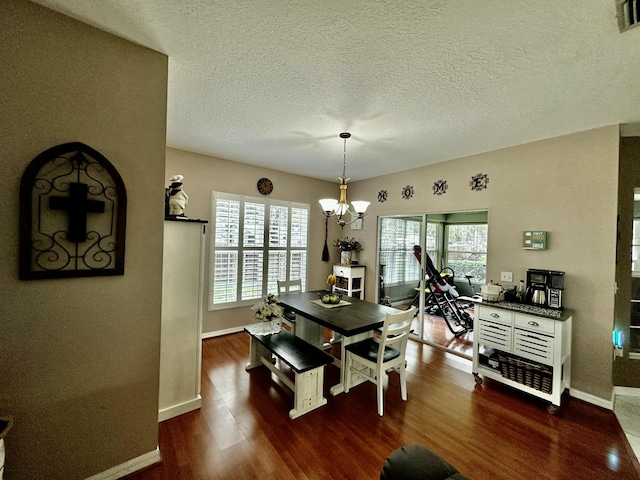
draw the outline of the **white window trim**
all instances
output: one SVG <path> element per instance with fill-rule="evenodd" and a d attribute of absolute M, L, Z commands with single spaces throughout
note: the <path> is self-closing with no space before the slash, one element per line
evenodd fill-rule
<path fill-rule="evenodd" d="M 277 292 L 267 292 L 268 286 L 268 266 L 263 267 L 263 291 L 260 297 L 242 300 L 238 299 L 242 290 L 242 260 L 244 251 L 262 251 L 264 255 L 264 261 L 267 262 L 269 251 L 286 251 L 289 260 L 291 251 L 302 251 L 306 252 L 307 264 L 302 281 L 304 287 L 307 283 L 309 251 L 310 205 L 308 204 L 234 194 L 223 192 L 212 191 L 211 200 L 211 206 L 212 230 L 210 242 L 210 249 L 208 303 L 208 310 L 212 311 L 253 305 L 263 294 Z M 236 301 L 219 304 L 213 304 L 213 296 L 215 269 L 215 250 L 234 250 L 238 252 L 238 296 Z M 216 247 L 215 243 L 216 231 L 216 198 L 221 198 L 240 202 L 239 247 Z M 265 205 L 264 245 L 261 247 L 245 247 L 242 240 L 244 232 L 244 202 L 256 203 Z M 269 210 L 272 205 L 288 207 L 289 219 L 288 223 L 289 229 L 287 239 L 288 245 L 284 247 L 269 247 Z M 307 209 L 307 230 L 306 247 L 291 247 L 291 208 Z M 287 280 L 290 274 L 288 261 L 287 266 Z"/>

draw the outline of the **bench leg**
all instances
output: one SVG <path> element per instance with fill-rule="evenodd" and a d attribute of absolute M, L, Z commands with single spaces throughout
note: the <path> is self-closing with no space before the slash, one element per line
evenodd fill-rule
<path fill-rule="evenodd" d="M 250 336 L 250 361 L 246 364 L 245 369 L 247 371 L 263 364 L 261 358 L 272 359 L 272 355 L 270 351 L 256 339 L 252 336 Z"/>
<path fill-rule="evenodd" d="M 301 373 L 296 373 L 293 391 L 294 393 L 294 407 L 289 413 L 290 418 L 294 419 L 319 407 L 327 404 L 327 400 L 323 395 L 324 366 Z"/>

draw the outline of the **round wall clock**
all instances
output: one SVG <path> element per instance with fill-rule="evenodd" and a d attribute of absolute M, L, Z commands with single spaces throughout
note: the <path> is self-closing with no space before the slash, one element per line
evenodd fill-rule
<path fill-rule="evenodd" d="M 269 195 L 273 190 L 273 184 L 271 180 L 267 178 L 262 178 L 258 180 L 257 184 L 257 188 L 260 193 L 264 195 Z"/>

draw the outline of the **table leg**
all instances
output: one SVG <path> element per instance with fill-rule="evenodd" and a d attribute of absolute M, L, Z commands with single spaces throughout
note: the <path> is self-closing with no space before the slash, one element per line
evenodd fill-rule
<path fill-rule="evenodd" d="M 324 327 L 323 327 L 317 323 L 310 320 L 299 314 L 296 319 L 296 335 L 311 344 L 318 348 L 322 348 L 324 341 Z"/>
<path fill-rule="evenodd" d="M 363 333 L 352 336 L 342 336 L 340 344 L 340 349 L 341 355 L 339 367 L 340 369 L 340 383 L 337 384 L 330 388 L 330 393 L 334 396 L 344 392 L 345 391 L 346 373 L 344 368 L 346 359 L 346 346 L 353 343 L 363 340 L 373 335 L 372 331 Z M 353 377 L 351 386 L 350 388 L 367 380 L 363 377 Z"/>

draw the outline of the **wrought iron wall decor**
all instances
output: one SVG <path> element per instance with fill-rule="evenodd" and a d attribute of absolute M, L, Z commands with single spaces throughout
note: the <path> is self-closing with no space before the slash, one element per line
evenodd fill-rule
<path fill-rule="evenodd" d="M 445 194 L 448 188 L 447 181 L 445 180 L 439 180 L 435 182 L 434 181 L 433 190 L 434 195 L 441 195 Z"/>
<path fill-rule="evenodd" d="M 402 190 L 402 198 L 405 199 L 409 199 L 413 197 L 414 191 L 414 187 L 410 185 L 406 185 Z"/>
<path fill-rule="evenodd" d="M 80 142 L 74 142 L 55 146 L 41 153 L 28 166 L 21 180 L 20 193 L 20 280 L 38 279 L 124 275 L 126 211 L 127 198 L 124 183 L 114 166 L 99 152 Z"/>
<path fill-rule="evenodd" d="M 488 174 L 477 173 L 479 174 L 472 176 L 471 180 L 469 183 L 472 191 L 480 191 L 487 188 L 489 181 Z"/>

